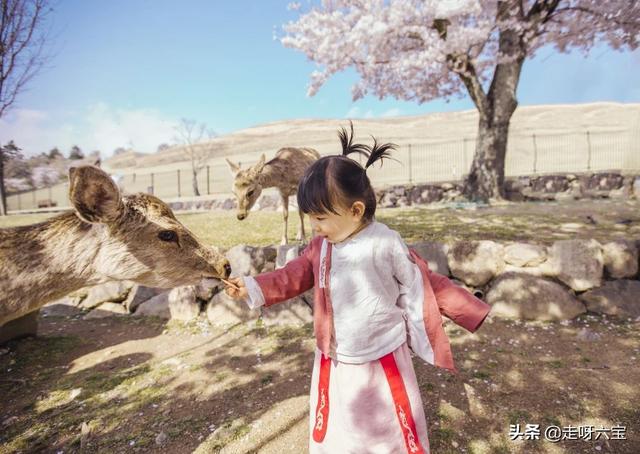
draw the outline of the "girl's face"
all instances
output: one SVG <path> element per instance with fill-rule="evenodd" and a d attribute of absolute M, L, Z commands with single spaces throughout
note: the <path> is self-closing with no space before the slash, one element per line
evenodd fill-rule
<path fill-rule="evenodd" d="M 362 202 L 358 201 L 352 205 L 350 209 L 345 209 L 341 207 L 336 208 L 339 214 L 329 213 L 310 213 L 309 217 L 314 234 L 322 236 L 332 243 L 338 243 L 344 240 L 361 227 L 365 206 Z"/>

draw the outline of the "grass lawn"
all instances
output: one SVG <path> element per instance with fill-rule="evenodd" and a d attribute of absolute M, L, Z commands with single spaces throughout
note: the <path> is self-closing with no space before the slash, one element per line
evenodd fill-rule
<path fill-rule="evenodd" d="M 604 242 L 621 238 L 640 238 L 640 205 L 639 201 L 585 200 L 572 202 L 532 203 L 511 203 L 500 206 L 470 210 L 439 207 L 394 208 L 377 210 L 377 219 L 398 231 L 407 242 L 428 241 L 450 242 L 465 239 L 469 240 L 488 239 L 492 240 L 531 241 L 548 244 L 559 239 L 582 238 L 594 238 Z M 279 244 L 282 228 L 282 216 L 280 212 L 266 211 L 256 211 L 243 221 L 237 221 L 234 210 L 178 213 L 177 217 L 205 243 L 225 248 L 238 244 L 248 244 L 256 246 Z M 33 223 L 47 219 L 52 214 L 7 216 L 0 218 L 0 228 Z M 289 237 L 292 242 L 299 225 L 298 213 L 290 209 L 289 222 Z M 307 236 L 310 231 L 308 220 L 305 224 Z"/>

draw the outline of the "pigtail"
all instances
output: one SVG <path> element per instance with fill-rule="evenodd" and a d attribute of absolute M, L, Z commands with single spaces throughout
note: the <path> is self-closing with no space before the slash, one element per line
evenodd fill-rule
<path fill-rule="evenodd" d="M 358 153 L 362 154 L 369 159 L 369 147 L 361 144 L 353 144 L 353 138 L 354 134 L 353 125 L 350 120 L 350 135 L 343 126 L 338 133 L 339 138 L 342 145 L 342 155 L 346 156 L 352 153 Z"/>
<path fill-rule="evenodd" d="M 391 157 L 390 151 L 396 149 L 397 145 L 390 143 L 380 144 L 380 146 L 374 136 L 373 138 L 374 142 L 373 146 L 374 147 L 370 148 L 370 153 L 367 161 L 365 167 L 366 170 L 376 161 L 380 160 L 382 166 L 382 159 L 388 159 L 397 160 Z"/>

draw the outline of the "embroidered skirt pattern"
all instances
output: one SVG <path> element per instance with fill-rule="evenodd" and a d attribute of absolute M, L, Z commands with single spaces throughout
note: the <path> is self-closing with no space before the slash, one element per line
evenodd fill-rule
<path fill-rule="evenodd" d="M 361 364 L 342 363 L 326 358 L 320 351 L 316 351 L 310 394 L 309 453 L 354 454 L 392 453 L 429 454 L 426 420 L 408 345 L 405 343 L 396 350 L 380 359 Z"/>

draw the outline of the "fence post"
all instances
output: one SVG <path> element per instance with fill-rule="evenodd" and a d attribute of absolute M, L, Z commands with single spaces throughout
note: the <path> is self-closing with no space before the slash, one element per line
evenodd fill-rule
<path fill-rule="evenodd" d="M 155 194 L 154 183 L 154 174 L 152 171 L 151 176 L 151 193 L 152 195 Z"/>
<path fill-rule="evenodd" d="M 412 145 L 410 144 L 408 144 L 408 152 L 409 172 L 409 184 L 411 185 L 413 184 L 412 179 Z"/>
<path fill-rule="evenodd" d="M 536 174 L 537 172 L 537 146 L 536 135 L 534 134 L 532 135 L 533 143 L 534 158 L 533 165 L 533 174 Z"/>
<path fill-rule="evenodd" d="M 18 203 L 18 210 L 20 210 L 22 209 L 21 202 L 21 193 L 19 192 L 17 193 Z M 8 210 L 8 203 L 7 205 L 7 212 Z"/>
<path fill-rule="evenodd" d="M 32 192 L 33 206 L 32 208 L 37 208 L 36 197 L 36 190 L 35 188 Z"/>
<path fill-rule="evenodd" d="M 136 180 L 136 174 L 134 171 L 133 176 L 133 182 L 131 183 L 135 184 Z"/>
<path fill-rule="evenodd" d="M 592 150 L 590 136 L 590 132 L 586 130 L 586 135 L 588 148 L 587 151 L 588 155 L 587 160 L 587 171 L 591 171 L 591 156 Z"/>
<path fill-rule="evenodd" d="M 207 194 L 210 195 L 210 167 L 208 164 L 206 168 L 207 170 Z"/>
<path fill-rule="evenodd" d="M 178 197 L 181 197 L 181 188 L 180 173 L 180 169 L 177 169 L 177 173 L 178 189 Z"/>

